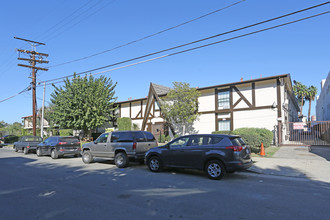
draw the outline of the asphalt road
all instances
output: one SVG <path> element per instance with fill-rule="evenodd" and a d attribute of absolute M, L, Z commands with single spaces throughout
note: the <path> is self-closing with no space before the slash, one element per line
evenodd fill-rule
<path fill-rule="evenodd" d="M 34 154 L 15 153 L 12 149 L 2 148 L 0 152 L 0 220 L 23 219 L 120 219 L 266 219 L 330 219 L 329 207 L 330 201 L 330 185 L 325 183 L 312 181 L 300 178 L 280 177 L 242 172 L 228 175 L 221 181 L 209 180 L 202 172 L 186 170 L 170 170 L 160 173 L 151 173 L 145 165 L 132 164 L 129 168 L 123 169 L 116 168 L 114 164 L 105 160 L 99 160 L 92 164 L 84 165 L 80 158 L 61 158 L 53 161 L 50 157 L 38 157 Z"/>

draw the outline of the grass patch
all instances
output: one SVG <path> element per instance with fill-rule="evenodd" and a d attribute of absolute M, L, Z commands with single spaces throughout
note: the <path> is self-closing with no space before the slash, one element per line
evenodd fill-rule
<path fill-rule="evenodd" d="M 279 149 L 279 147 L 273 146 L 269 146 L 271 147 L 265 148 L 265 156 L 263 156 L 269 158 L 272 157 Z M 260 153 L 257 154 L 255 153 L 251 153 L 251 156 L 254 157 L 262 157 L 258 154 Z"/>

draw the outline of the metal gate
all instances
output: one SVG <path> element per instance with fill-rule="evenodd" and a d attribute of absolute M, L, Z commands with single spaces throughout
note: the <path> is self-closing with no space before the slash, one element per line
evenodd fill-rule
<path fill-rule="evenodd" d="M 283 128 L 284 139 L 281 144 L 282 145 L 308 146 L 315 145 L 330 145 L 330 121 L 314 121 L 310 122 L 288 122 Z"/>

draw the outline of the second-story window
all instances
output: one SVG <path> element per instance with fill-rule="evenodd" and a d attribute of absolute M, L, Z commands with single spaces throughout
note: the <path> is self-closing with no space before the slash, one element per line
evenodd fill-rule
<path fill-rule="evenodd" d="M 225 91 L 222 91 L 218 92 L 218 108 L 221 109 L 226 109 L 230 108 L 230 94 L 229 90 Z"/>

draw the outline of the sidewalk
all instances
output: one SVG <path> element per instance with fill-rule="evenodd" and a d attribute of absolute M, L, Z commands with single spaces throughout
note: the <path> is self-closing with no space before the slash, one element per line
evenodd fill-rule
<path fill-rule="evenodd" d="M 301 146 L 297 147 L 293 146 L 283 146 L 274 154 L 273 158 L 253 157 L 254 165 L 248 171 L 269 175 L 286 176 L 290 177 L 305 178 L 330 183 L 330 146 L 315 146 L 309 147 Z"/>

